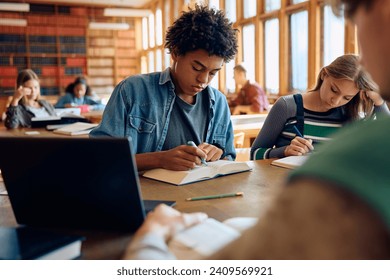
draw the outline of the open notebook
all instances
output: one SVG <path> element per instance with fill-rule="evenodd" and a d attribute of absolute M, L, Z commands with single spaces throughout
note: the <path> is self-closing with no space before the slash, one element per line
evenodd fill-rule
<path fill-rule="evenodd" d="M 205 180 L 212 179 L 217 177 L 241 172 L 248 171 L 252 169 L 246 162 L 238 162 L 223 160 L 219 160 L 214 162 L 208 162 L 206 166 L 198 166 L 191 170 L 187 171 L 174 171 L 160 168 L 147 171 L 143 175 L 144 177 L 164 182 L 170 183 L 176 185 L 182 185 Z"/>
<path fill-rule="evenodd" d="M 287 157 L 282 158 L 272 161 L 271 164 L 275 166 L 291 169 L 294 169 L 302 165 L 309 157 L 310 156 L 289 156 Z"/>
<path fill-rule="evenodd" d="M 222 223 L 212 218 L 209 218 L 203 222 L 178 233 L 172 237 L 168 244 L 170 251 L 179 259 L 201 259 L 209 256 L 216 252 L 231 242 L 240 237 L 242 232 L 254 226 L 258 222 L 257 218 L 249 217 L 236 217 L 225 220 Z"/>

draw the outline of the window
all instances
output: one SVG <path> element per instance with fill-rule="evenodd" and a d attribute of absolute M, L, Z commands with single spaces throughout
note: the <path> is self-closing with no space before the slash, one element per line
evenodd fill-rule
<path fill-rule="evenodd" d="M 147 69 L 148 68 L 147 64 L 147 60 L 146 56 L 142 56 L 141 59 L 141 73 L 144 74 L 148 72 Z"/>
<path fill-rule="evenodd" d="M 265 85 L 266 91 L 272 94 L 279 94 L 279 23 L 278 19 L 272 19 L 265 22 L 265 41 L 264 39 L 265 47 Z"/>
<path fill-rule="evenodd" d="M 216 89 L 219 89 L 219 74 L 218 76 L 219 71 L 213 78 L 211 82 L 210 81 L 210 86 L 211 86 Z"/>
<path fill-rule="evenodd" d="M 165 1 L 164 6 L 164 21 L 165 29 L 169 27 L 167 26 L 170 26 L 170 1 Z"/>
<path fill-rule="evenodd" d="M 273 11 L 276 10 L 280 9 L 281 5 L 281 0 L 265 0 L 265 12 Z"/>
<path fill-rule="evenodd" d="M 291 67 L 290 86 L 292 90 L 304 91 L 307 89 L 308 75 L 308 15 L 307 11 L 303 11 L 290 15 L 290 22 L 291 26 L 290 30 L 291 62 Z"/>
<path fill-rule="evenodd" d="M 146 17 L 145 16 L 142 20 L 142 45 L 144 50 L 146 50 L 148 47 L 148 21 Z"/>
<path fill-rule="evenodd" d="M 207 1 L 209 2 L 209 7 L 217 9 L 219 9 L 219 0 L 211 0 Z"/>
<path fill-rule="evenodd" d="M 345 27 L 343 18 L 338 18 L 333 14 L 330 5 L 325 5 L 323 12 L 323 45 L 322 43 L 323 51 L 322 61 L 321 65 L 325 66 L 329 64 L 340 55 L 344 54 L 344 31 Z"/>
<path fill-rule="evenodd" d="M 250 24 L 243 27 L 243 61 L 247 70 L 247 78 L 253 80 L 255 79 L 255 28 L 254 24 Z"/>
<path fill-rule="evenodd" d="M 149 47 L 153 48 L 155 45 L 155 19 L 154 14 L 151 14 L 149 17 Z"/>
<path fill-rule="evenodd" d="M 162 30 L 163 26 L 162 25 L 162 13 L 161 9 L 158 8 L 156 11 L 156 42 L 157 46 L 161 46 L 163 41 L 163 37 Z"/>
<path fill-rule="evenodd" d="M 179 15 L 179 5 L 178 1 L 179 2 L 178 0 L 174 0 L 173 3 L 173 13 L 174 19 L 177 19 Z"/>
<path fill-rule="evenodd" d="M 154 52 L 153 51 L 149 51 L 148 54 L 148 72 L 150 73 L 155 71 L 154 55 Z"/>
<path fill-rule="evenodd" d="M 226 82 L 225 87 L 228 94 L 230 93 L 234 93 L 235 92 L 235 88 L 234 71 L 235 63 L 234 59 L 227 63 L 225 65 L 225 80 Z"/>
<path fill-rule="evenodd" d="M 156 52 L 156 66 L 155 71 L 162 71 L 162 53 L 161 49 L 157 49 Z"/>
<path fill-rule="evenodd" d="M 296 4 L 304 2 L 307 2 L 309 0 L 292 0 L 292 2 L 291 0 L 292 4 Z"/>
<path fill-rule="evenodd" d="M 229 0 L 225 0 L 225 12 L 227 16 L 231 22 L 236 22 L 236 1 Z"/>
<path fill-rule="evenodd" d="M 256 1 L 252 0 L 244 0 L 243 5 L 244 14 L 244 18 L 248 18 L 252 17 L 256 15 L 257 9 Z"/>
<path fill-rule="evenodd" d="M 165 49 L 164 54 L 164 60 L 165 68 L 169 67 L 171 63 L 170 58 L 171 60 L 171 57 L 169 53 L 169 50 L 167 49 Z"/>

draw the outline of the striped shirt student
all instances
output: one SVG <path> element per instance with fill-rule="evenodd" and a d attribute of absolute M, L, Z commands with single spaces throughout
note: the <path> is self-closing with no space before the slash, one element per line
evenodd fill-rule
<path fill-rule="evenodd" d="M 259 134 L 252 145 L 251 160 L 274 158 L 281 158 L 287 156 L 308 154 L 319 143 L 330 140 L 333 134 L 339 130 L 348 122 L 361 118 L 359 111 L 363 110 L 363 116 L 369 116 L 383 114 L 390 115 L 389 109 L 383 99 L 375 91 L 375 85 L 362 69 L 358 67 L 358 57 L 354 55 L 343 55 L 321 70 L 317 80 L 317 84 L 314 89 L 302 94 L 289 95 L 280 97 L 276 102 L 269 113 Z"/>

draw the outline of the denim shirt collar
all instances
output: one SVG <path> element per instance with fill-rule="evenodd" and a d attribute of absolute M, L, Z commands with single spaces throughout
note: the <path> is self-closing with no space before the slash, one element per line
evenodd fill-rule
<path fill-rule="evenodd" d="M 163 72 L 162 70 L 159 81 L 159 84 L 162 85 L 166 83 L 171 82 L 171 84 L 174 88 L 174 84 L 172 79 L 170 73 L 171 68 L 170 67 L 166 68 Z"/>

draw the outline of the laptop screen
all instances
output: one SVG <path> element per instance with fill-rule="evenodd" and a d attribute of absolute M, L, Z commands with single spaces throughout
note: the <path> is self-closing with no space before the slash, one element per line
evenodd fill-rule
<path fill-rule="evenodd" d="M 17 223 L 33 226 L 88 229 L 114 229 L 134 231 L 138 228 L 145 218 L 145 211 L 141 196 L 137 170 L 128 138 L 43 138 L 39 137 L 29 138 L 0 138 L 0 145 L 2 149 L 0 160 L 0 166 Z"/>

